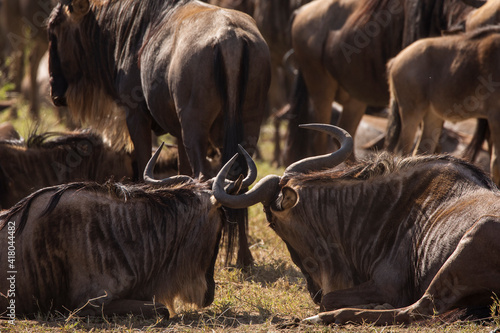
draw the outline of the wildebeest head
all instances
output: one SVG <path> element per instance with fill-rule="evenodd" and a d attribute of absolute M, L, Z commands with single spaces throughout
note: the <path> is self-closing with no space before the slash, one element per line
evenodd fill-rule
<path fill-rule="evenodd" d="M 79 80 L 82 76 L 81 65 L 78 63 L 81 44 L 75 32 L 81 20 L 90 11 L 90 5 L 88 0 L 67 0 L 59 2 L 50 15 L 48 23 L 49 55 L 49 67 L 51 91 L 51 97 L 55 106 L 67 106 L 66 95 L 68 84 Z"/>
<path fill-rule="evenodd" d="M 322 297 L 321 284 L 317 277 L 312 277 L 310 268 L 306 266 L 311 264 L 307 259 L 314 257 L 315 244 L 310 244 L 309 254 L 302 244 L 296 244 L 286 241 L 301 238 L 292 236 L 298 232 L 304 232 L 303 228 L 299 230 L 288 224 L 290 211 L 300 200 L 299 192 L 290 183 L 288 177 L 292 175 L 306 174 L 312 171 L 335 167 L 345 161 L 353 151 L 352 137 L 345 131 L 335 126 L 315 124 L 301 126 L 322 131 L 335 137 L 341 143 L 341 148 L 333 153 L 315 157 L 306 158 L 291 165 L 286 169 L 283 177 L 272 175 L 267 176 L 255 185 L 252 190 L 247 193 L 236 196 L 228 195 L 223 188 L 225 176 L 234 159 L 230 161 L 221 170 L 216 178 L 214 185 L 214 196 L 222 205 L 233 208 L 243 208 L 261 202 L 264 206 L 269 224 L 285 242 L 290 253 L 293 261 L 301 270 L 307 279 L 308 289 L 314 301 L 319 303 Z"/>

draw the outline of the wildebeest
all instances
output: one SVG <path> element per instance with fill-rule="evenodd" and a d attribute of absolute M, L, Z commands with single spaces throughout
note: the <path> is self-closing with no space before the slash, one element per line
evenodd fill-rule
<path fill-rule="evenodd" d="M 458 121 L 471 118 L 482 118 L 488 120 L 492 143 L 490 170 L 494 181 L 500 185 L 500 168 L 497 151 L 500 146 L 500 139 L 499 135 L 500 121 L 497 109 L 500 98 L 500 74 L 496 65 L 500 52 L 500 28 L 496 26 L 481 28 L 462 35 L 455 35 L 424 39 L 412 44 L 391 61 L 388 66 L 388 74 L 391 96 L 391 116 L 386 143 L 388 150 L 406 154 L 412 152 L 416 130 L 423 120 L 423 127 L 421 137 L 415 149 L 415 153 L 433 153 L 439 138 L 444 120 Z"/>
<path fill-rule="evenodd" d="M 322 313 L 310 320 L 326 323 L 367 322 L 378 324 L 406 323 L 444 312 L 457 307 L 469 307 L 489 304 L 494 293 L 499 294 L 500 288 L 500 192 L 491 179 L 476 167 L 462 160 L 444 155 L 398 158 L 385 153 L 370 161 L 364 162 L 340 170 L 333 168 L 347 159 L 353 148 L 353 141 L 348 133 L 338 128 L 324 125 L 308 125 L 331 133 L 341 144 L 341 148 L 334 153 L 297 162 L 287 168 L 283 176 L 270 175 L 264 178 L 247 193 L 235 196 L 225 193 L 222 185 L 227 168 L 221 170 L 214 184 L 214 196 L 219 202 L 230 207 L 243 207 L 262 202 L 270 226 L 286 244 L 293 260 L 306 277 L 308 288 L 314 301 L 321 304 Z M 395 308 L 383 310 L 372 309 L 379 305 Z"/>
<path fill-rule="evenodd" d="M 38 67 L 41 59 L 48 47 L 48 42 L 46 26 L 46 21 L 52 9 L 58 1 L 54 0 L 2 0 L 0 8 L 0 33 L 4 35 L 0 37 L 0 46 L 4 46 L 0 51 L 4 53 L 0 58 L 0 67 L 7 57 L 11 57 L 12 63 L 10 66 L 11 75 L 17 90 L 18 89 L 20 92 L 22 79 L 24 72 L 24 65 L 25 61 L 24 56 L 25 52 L 29 50 L 28 69 L 29 87 L 30 114 L 33 118 L 38 119 L 40 106 L 39 102 L 37 78 Z"/>
<path fill-rule="evenodd" d="M 129 313 L 155 315 L 148 303 L 164 304 L 172 310 L 175 298 L 201 307 L 210 305 L 214 298 L 215 283 L 213 277 L 221 233 L 225 218 L 220 206 L 212 197 L 211 183 L 192 179 L 188 176 L 176 176 L 161 180 L 152 179 L 151 171 L 158 155 L 155 154 L 145 173 L 145 180 L 153 184 L 124 185 L 110 182 L 101 186 L 95 183 L 72 183 L 39 190 L 0 215 L 0 277 L 0 310 L 3 316 L 10 315 L 9 305 L 14 304 L 16 315 L 53 311 L 78 311 L 76 315 L 124 314 Z M 244 182 L 255 181 L 251 172 Z"/>
<path fill-rule="evenodd" d="M 133 179 L 133 159 L 130 153 L 123 151 L 115 151 L 103 142 L 101 137 L 93 133 L 88 132 L 60 133 L 48 133 L 30 135 L 27 142 L 10 140 L 0 141 L 0 209 L 7 209 L 29 194 L 41 188 L 70 182 L 83 181 L 92 181 L 103 183 L 113 177 L 116 180 Z"/>
<path fill-rule="evenodd" d="M 93 119 L 112 136 L 123 138 L 129 134 L 133 144 L 140 176 L 151 154 L 151 128 L 158 134 L 168 132 L 179 140 L 179 173 L 204 178 L 210 177 L 211 167 L 206 157 L 208 146 L 222 147 L 222 163 L 236 152 L 239 142 L 252 154 L 258 140 L 270 78 L 269 49 L 252 19 L 246 14 L 190 0 L 158 0 L 146 1 L 136 0 L 106 1 L 73 0 L 60 2 L 51 14 L 48 25 L 49 37 L 51 88 L 52 99 L 56 105 L 67 105 L 75 118 Z M 243 218 L 236 217 L 240 233 L 240 250 L 239 260 L 244 265 L 251 264 L 251 255 L 246 244 Z M 126 114 L 128 134 L 122 121 Z M 230 235 L 235 231 L 230 224 Z"/>
<path fill-rule="evenodd" d="M 181 174 L 208 178 L 210 168 L 206 159 L 207 150 L 210 145 L 223 148 L 223 156 L 233 156 L 240 142 L 251 154 L 257 143 L 270 77 L 269 50 L 253 20 L 242 12 L 228 10 L 191 0 L 158 0 L 146 1 L 132 0 L 112 1 L 75 0 L 60 2 L 52 12 L 48 23 L 50 51 L 49 64 L 51 79 L 52 99 L 56 105 L 67 105 L 74 116 L 81 119 L 100 122 L 101 129 L 112 127 L 115 134 L 120 137 L 127 133 L 118 118 L 126 118 L 127 126 L 137 157 L 140 175 L 151 155 L 151 129 L 158 133 L 169 133 L 179 139 L 179 170 Z"/>
<path fill-rule="evenodd" d="M 460 0 L 365 0 L 361 1 L 343 0 L 334 0 L 324 1 L 318 0 L 300 8 L 296 13 L 292 26 L 292 44 L 295 50 L 299 76 L 293 98 L 299 102 L 291 103 L 291 113 L 296 119 L 290 123 L 285 165 L 305 156 L 326 153 L 329 141 L 325 134 L 315 134 L 309 139 L 309 133 L 301 130 L 296 134 L 297 123 L 309 122 L 330 123 L 331 117 L 331 105 L 335 98 L 344 107 L 338 125 L 354 135 L 367 106 L 378 107 L 385 107 L 390 103 L 386 75 L 386 63 L 408 45 L 420 38 L 440 35 L 442 31 L 464 20 L 474 8 Z M 308 114 L 307 108 L 309 97 L 313 108 Z"/>

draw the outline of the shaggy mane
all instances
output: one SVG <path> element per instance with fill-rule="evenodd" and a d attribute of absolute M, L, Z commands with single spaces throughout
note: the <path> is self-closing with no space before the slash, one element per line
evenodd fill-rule
<path fill-rule="evenodd" d="M 448 155 L 426 155 L 411 157 L 397 157 L 387 152 L 383 152 L 368 160 L 360 161 L 356 164 L 340 170 L 336 169 L 330 169 L 303 174 L 292 174 L 286 177 L 286 181 L 292 178 L 302 182 L 306 182 L 344 180 L 366 180 L 378 177 L 388 176 L 395 173 L 429 163 L 438 162 L 450 162 L 461 166 L 477 176 L 484 186 L 495 190 L 497 187 L 490 178 L 480 169 L 474 165 L 469 163 L 464 160 Z"/>
<path fill-rule="evenodd" d="M 188 202 L 196 197 L 195 192 L 202 190 L 210 190 L 211 186 L 207 183 L 195 183 L 189 184 L 169 186 L 163 186 L 144 184 L 125 185 L 121 183 L 109 182 L 102 184 L 91 182 L 77 182 L 45 188 L 35 192 L 27 197 L 23 199 L 10 209 L 0 213 L 0 230 L 2 230 L 8 221 L 18 212 L 23 211 L 16 233 L 20 235 L 26 225 L 31 205 L 40 196 L 48 192 L 53 192 L 49 202 L 41 216 L 49 215 L 57 206 L 62 196 L 68 191 L 79 191 L 92 192 L 96 194 L 102 194 L 115 199 L 125 202 L 136 199 L 141 199 L 146 200 L 151 204 L 159 219 L 163 219 L 164 216 L 176 216 L 176 203 L 188 204 Z"/>

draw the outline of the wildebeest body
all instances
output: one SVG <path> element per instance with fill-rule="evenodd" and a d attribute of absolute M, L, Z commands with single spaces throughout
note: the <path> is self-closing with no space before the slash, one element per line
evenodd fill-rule
<path fill-rule="evenodd" d="M 104 306 L 93 308 L 89 306 L 84 311 L 98 314 L 110 307 L 113 313 L 140 313 L 140 309 L 127 306 L 120 307 L 120 302 L 127 300 L 164 304 L 172 307 L 176 296 L 183 301 L 200 307 L 209 305 L 213 301 L 215 284 L 213 278 L 213 271 L 218 248 L 223 219 L 220 210 L 210 202 L 211 192 L 206 184 L 198 183 L 173 187 L 162 187 L 146 185 L 125 186 L 120 184 L 99 185 L 90 183 L 73 183 L 38 191 L 1 215 L 1 245 L 0 263 L 2 271 L 1 292 L 6 295 L 9 287 L 6 275 L 8 271 L 16 270 L 15 304 L 17 314 L 31 314 L 40 311 L 72 311 L 85 305 L 89 299 L 101 297 L 91 303 Z M 14 268 L 7 267 L 7 242 L 9 226 L 15 226 L 15 257 Z M 1 297 L 0 310 L 5 311 L 8 299 Z"/>
<path fill-rule="evenodd" d="M 152 128 L 161 133 L 169 132 L 179 139 L 179 169 L 182 174 L 210 177 L 206 155 L 209 144 L 223 148 L 223 156 L 232 156 L 237 150 L 237 144 L 241 143 L 252 152 L 258 139 L 270 77 L 269 51 L 253 20 L 244 13 L 222 9 L 196 1 L 145 1 L 131 0 L 102 2 L 80 0 L 71 2 L 70 6 L 60 4 L 53 11 L 49 22 L 50 60 L 53 99 L 56 104 L 68 104 L 73 113 L 85 119 L 99 118 L 102 127 L 112 124 L 115 137 L 123 137 L 123 127 L 116 126 L 116 118 L 123 118 L 125 112 L 129 132 L 137 154 L 139 173 L 143 170 L 150 156 L 151 147 L 150 132 Z"/>
<path fill-rule="evenodd" d="M 497 154 L 500 141 L 497 137 L 499 122 L 497 108 L 500 97 L 498 90 L 500 83 L 500 75 L 495 65 L 500 54 L 500 30 L 495 26 L 484 28 L 462 35 L 424 39 L 411 45 L 391 61 L 388 66 L 388 73 L 391 95 L 391 118 L 389 122 L 386 146 L 390 150 L 405 154 L 412 152 L 415 135 L 419 125 L 423 120 L 423 131 L 415 149 L 415 153 L 433 153 L 436 149 L 444 120 L 459 121 L 471 118 L 480 118 L 488 120 L 493 145 L 490 166 L 493 180 L 498 184 L 500 180 L 500 170 Z"/>
<path fill-rule="evenodd" d="M 386 75 L 386 63 L 404 48 L 420 38 L 440 35 L 442 31 L 465 19 L 474 8 L 469 6 L 462 0 L 366 0 L 360 1 L 338 0 L 323 1 L 318 0 L 298 10 L 292 24 L 292 42 L 297 55 L 300 83 L 292 94 L 293 98 L 300 99 L 305 103 L 292 103 L 291 113 L 303 122 L 331 123 L 331 104 L 335 100 L 343 105 L 343 111 L 337 125 L 354 135 L 367 106 L 385 107 L 390 103 Z M 327 136 L 322 134 L 312 134 L 299 130 L 299 140 L 295 140 L 293 136 L 289 136 L 287 152 L 289 156 L 287 164 L 309 155 L 315 155 L 327 152 L 330 142 Z M 313 110 L 308 112 L 308 97 L 310 97 Z M 297 122 L 290 122 L 291 126 L 297 126 Z M 334 28 L 331 22 L 339 22 Z"/>
<path fill-rule="evenodd" d="M 31 136 L 26 143 L 14 141 L 0 141 L 0 209 L 7 209 L 29 194 L 41 188 L 70 182 L 83 181 L 92 181 L 103 183 L 113 177 L 116 180 L 133 179 L 133 160 L 131 154 L 124 151 L 115 151 L 105 144 L 100 136 L 92 133 L 76 132 L 72 133 L 47 133 Z"/>
<path fill-rule="evenodd" d="M 226 195 L 221 182 L 230 163 L 221 170 L 214 185 L 214 197 L 223 204 L 235 208 L 262 202 L 270 225 L 287 245 L 293 260 L 305 275 L 310 294 L 325 312 L 309 320 L 325 323 L 368 322 L 379 324 L 407 323 L 461 307 L 487 306 L 491 304 L 493 295 L 500 293 L 500 191 L 492 181 L 478 168 L 462 160 L 447 156 L 432 156 L 397 158 L 388 154 L 381 155 L 372 161 L 362 162 L 339 171 L 332 168 L 345 160 L 353 147 L 352 137 L 338 128 L 315 124 L 308 126 L 333 134 L 341 143 L 341 149 L 331 154 L 302 160 L 288 167 L 283 177 L 271 175 L 264 178 L 247 193 L 236 196 Z"/>

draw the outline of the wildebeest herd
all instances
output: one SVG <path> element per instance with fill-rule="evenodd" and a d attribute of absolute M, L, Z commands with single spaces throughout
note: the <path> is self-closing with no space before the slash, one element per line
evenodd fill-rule
<path fill-rule="evenodd" d="M 30 14 L 17 10 L 25 24 L 29 15 L 44 15 L 49 66 L 50 93 L 54 106 L 67 108 L 73 117 L 92 131 L 37 134 L 24 142 L 10 125 L 0 126 L 0 261 L 0 315 L 5 318 L 51 312 L 69 312 L 81 315 L 170 314 L 176 299 L 201 308 L 210 305 L 215 297 L 214 269 L 223 238 L 231 251 L 236 225 L 239 245 L 237 263 L 243 267 L 253 264 L 246 233 L 246 209 L 261 202 L 269 225 L 284 242 L 294 263 L 304 275 L 311 297 L 320 307 L 320 314 L 305 321 L 319 323 L 369 322 L 380 325 L 413 322 L 452 310 L 490 306 L 494 294 L 500 295 L 500 168 L 498 160 L 500 116 L 496 114 L 499 103 L 500 74 L 496 67 L 500 53 L 500 29 L 497 25 L 500 0 L 418 0 L 212 1 L 208 3 L 190 0 L 62 0 L 40 7 L 52 9 Z M 263 120 L 278 109 L 287 110 L 288 129 L 283 159 L 287 166 L 282 176 L 267 175 L 255 184 L 258 168 L 252 159 Z M 488 138 L 491 176 L 467 160 L 438 153 L 444 121 L 457 121 L 471 118 L 479 119 L 470 150 L 478 150 Z M 389 108 L 384 150 L 362 161 L 354 155 L 354 135 L 366 110 Z M 174 168 L 159 170 L 161 147 L 151 157 L 153 136 L 169 133 L 178 140 Z M 8 60 L 15 56 L 13 41 L 21 33 L 4 19 L 0 25 L 2 79 L 8 76 Z M 287 66 L 279 62 L 289 48 L 296 67 L 288 99 Z M 0 0 L 1 17 L 14 16 L 10 0 Z M 332 102 L 342 105 L 340 119 L 332 126 Z M 37 102 L 31 102 L 32 116 L 39 118 Z M 22 9 L 32 2 L 25 0 L 18 2 Z"/>

